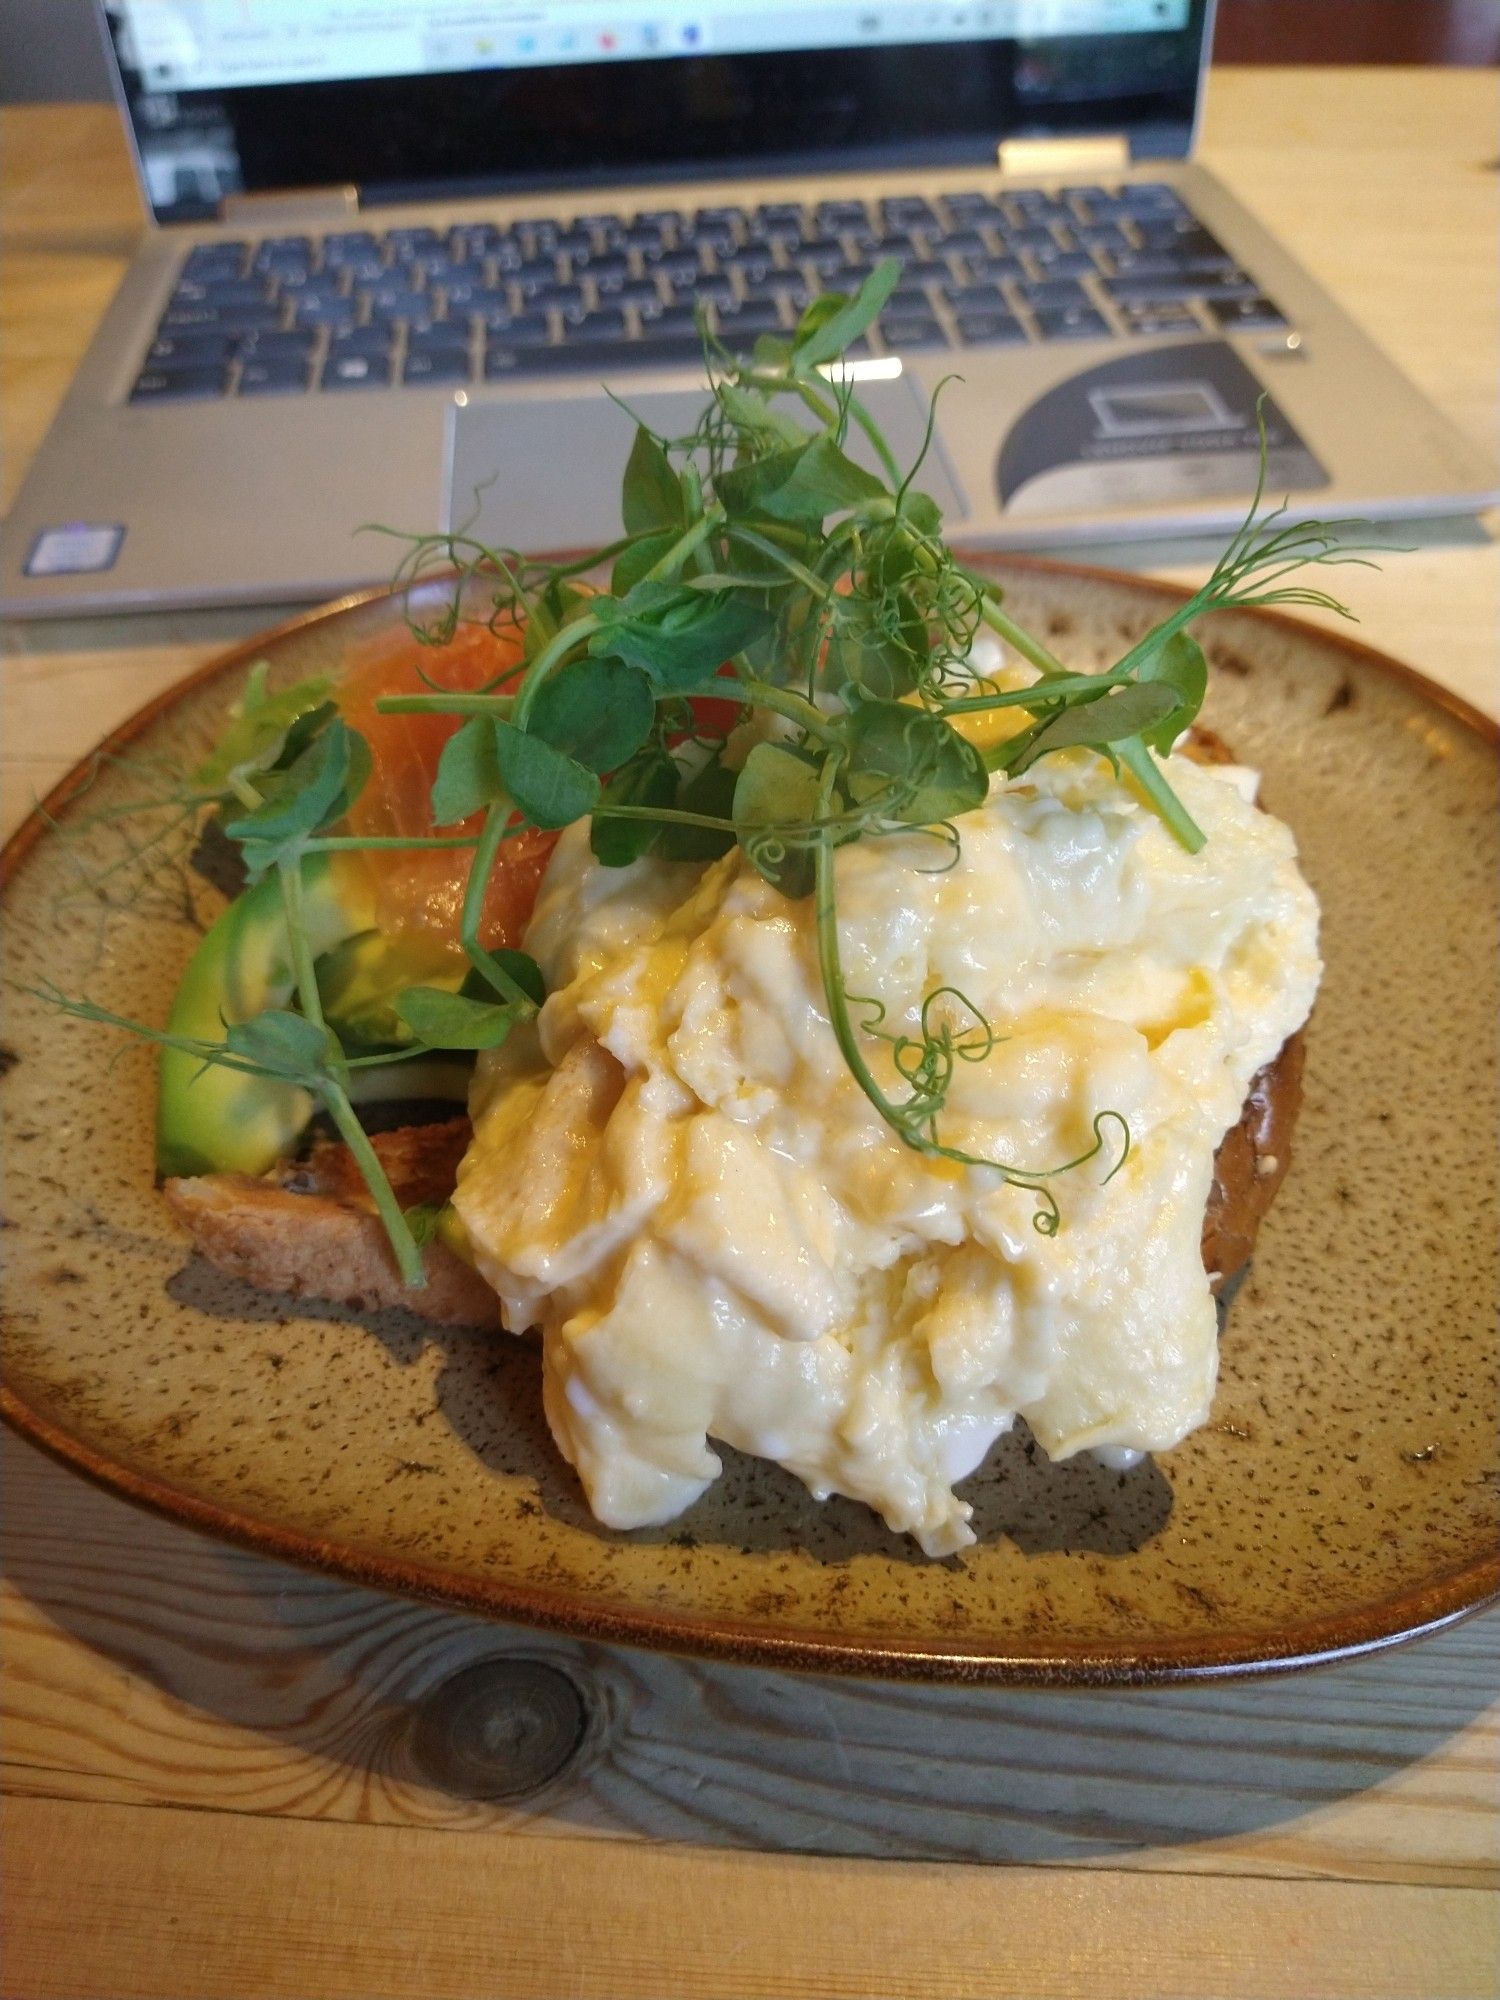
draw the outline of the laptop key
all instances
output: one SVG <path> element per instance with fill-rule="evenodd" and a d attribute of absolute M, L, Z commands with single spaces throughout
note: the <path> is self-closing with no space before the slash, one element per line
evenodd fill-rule
<path fill-rule="evenodd" d="M 1183 302 L 1137 303 L 1117 303 L 1117 310 L 1128 332 L 1142 336 L 1200 331 L 1200 323 L 1189 305 Z"/>
<path fill-rule="evenodd" d="M 929 230 L 938 228 L 937 218 L 929 200 L 919 196 L 894 196 L 885 198 L 879 204 L 882 218 L 888 227 L 899 229 L 917 228 Z"/>
<path fill-rule="evenodd" d="M 163 316 L 160 331 L 170 331 L 214 327 L 236 334 L 247 333 L 261 328 L 280 327 L 284 316 L 278 303 L 218 307 L 210 305 L 170 307 Z"/>
<path fill-rule="evenodd" d="M 305 359 L 288 358 L 274 359 L 249 358 L 242 364 L 237 390 L 241 396 L 303 392 L 309 388 L 311 375 L 310 363 Z"/>
<path fill-rule="evenodd" d="M 831 277 L 845 266 L 846 259 L 843 244 L 837 238 L 824 235 L 810 238 L 802 243 L 796 253 L 796 262 L 815 271 L 821 277 Z"/>
<path fill-rule="evenodd" d="M 1028 338 L 1019 320 L 1008 311 L 994 310 L 966 309 L 955 311 L 955 321 L 961 340 L 969 345 L 1024 344 Z"/>
<path fill-rule="evenodd" d="M 1049 279 L 1074 278 L 1096 274 L 1098 266 L 1086 250 L 1065 250 L 1055 247 L 1050 249 L 1034 248 L 1029 254 L 1032 262 L 1042 277 Z"/>
<path fill-rule="evenodd" d="M 1163 302 L 1185 302 L 1195 298 L 1226 299 L 1254 297 L 1259 289 L 1256 280 L 1237 270 L 1231 273 L 1154 279 L 1104 279 L 1104 288 L 1116 302 L 1158 303 Z"/>
<path fill-rule="evenodd" d="M 394 340 L 393 328 L 379 323 L 335 332 L 329 340 L 328 359 L 341 355 L 366 355 L 389 356 Z"/>
<path fill-rule="evenodd" d="M 589 308 L 582 284 L 553 281 L 538 288 L 527 296 L 527 303 L 538 310 L 554 306 L 566 317 L 576 319 Z"/>
<path fill-rule="evenodd" d="M 879 317 L 878 328 L 888 349 L 911 351 L 944 347 L 950 344 L 946 332 L 935 317 L 904 313 L 894 314 L 887 312 Z"/>
<path fill-rule="evenodd" d="M 447 315 L 450 320 L 493 313 L 507 313 L 510 308 L 509 288 L 501 285 L 478 285 L 458 284 L 442 286 Z"/>
<path fill-rule="evenodd" d="M 450 256 L 457 261 L 481 260 L 492 254 L 504 239 L 503 232 L 497 225 L 489 223 L 470 223 L 453 226 L 448 232 L 446 244 Z"/>
<path fill-rule="evenodd" d="M 406 385 L 444 385 L 469 382 L 472 375 L 471 359 L 466 348 L 449 346 L 438 348 L 409 350 L 403 365 L 401 380 Z"/>
<path fill-rule="evenodd" d="M 383 240 L 389 254 L 394 258 L 404 261 L 420 251 L 440 247 L 442 240 L 438 231 L 431 226 L 411 226 L 394 228 L 386 232 Z"/>
<path fill-rule="evenodd" d="M 942 295 L 955 311 L 990 312 L 1008 313 L 1010 308 L 998 285 L 992 283 L 970 284 L 954 281 L 941 286 Z"/>
<path fill-rule="evenodd" d="M 527 295 L 543 287 L 563 282 L 557 262 L 549 256 L 530 256 L 524 259 L 508 274 Z"/>
<path fill-rule="evenodd" d="M 308 278 L 305 283 L 282 287 L 282 292 L 294 301 L 293 311 L 300 306 L 341 306 L 347 302 L 350 295 L 340 284 L 330 284 L 326 278 Z"/>
<path fill-rule="evenodd" d="M 388 386 L 391 379 L 391 362 L 387 355 L 375 353 L 335 353 L 331 350 L 322 372 L 321 385 L 324 390 L 349 390 Z"/>
<path fill-rule="evenodd" d="M 1165 183 L 1136 183 L 1123 185 L 1113 196 L 1120 206 L 1136 214 L 1148 213 L 1188 215 L 1190 211 L 1180 195 Z"/>
<path fill-rule="evenodd" d="M 649 331 L 652 338 L 673 338 L 689 341 L 701 352 L 702 337 L 699 328 L 697 313 L 691 305 L 674 303 L 665 306 L 652 322 Z"/>
<path fill-rule="evenodd" d="M 933 240 L 935 249 L 945 256 L 964 255 L 985 255 L 989 253 L 989 246 L 983 235 L 977 230 L 970 228 L 960 228 L 936 234 Z"/>
<path fill-rule="evenodd" d="M 1185 213 L 1181 216 L 1158 219 L 1135 219 L 1135 229 L 1143 248 L 1172 252 L 1182 257 L 1229 259 L 1229 254 L 1219 241 L 1191 215 Z"/>
<path fill-rule="evenodd" d="M 608 299 L 610 303 L 635 306 L 643 318 L 656 318 L 661 314 L 663 307 L 662 293 L 650 277 L 630 280 L 609 292 Z"/>
<path fill-rule="evenodd" d="M 673 250 L 647 260 L 646 269 L 663 274 L 676 289 L 689 286 L 703 274 L 704 267 L 696 248 Z"/>
<path fill-rule="evenodd" d="M 737 247 L 738 239 L 730 226 L 726 223 L 699 228 L 691 224 L 685 224 L 679 238 L 679 247 L 685 249 L 691 247 L 699 252 L 710 251 L 721 257 L 728 254 Z"/>
<path fill-rule="evenodd" d="M 1114 254 L 1133 250 L 1132 240 L 1120 224 L 1111 222 L 1102 222 L 1087 224 L 1075 224 L 1072 233 L 1076 241 L 1082 246 L 1096 251 L 1101 250 Z"/>
<path fill-rule="evenodd" d="M 1060 307 L 1043 307 L 1035 310 L 1034 315 L 1039 331 L 1045 340 L 1109 337 L 1110 328 L 1104 317 L 1090 306 L 1069 305 Z"/>
<path fill-rule="evenodd" d="M 1127 246 L 1116 249 L 1111 255 L 1112 273 L 1117 276 L 1147 279 L 1212 273 L 1234 267 L 1233 260 L 1224 252 L 1202 256 L 1175 249 L 1144 249 Z"/>
<path fill-rule="evenodd" d="M 774 253 L 770 245 L 763 243 L 749 243 L 734 248 L 721 254 L 719 261 L 722 270 L 740 272 L 748 285 L 754 285 L 766 276 L 775 266 Z M 842 262 L 842 246 L 834 245 L 834 251 L 838 262 Z M 805 246 L 800 254 L 806 256 Z"/>
<path fill-rule="evenodd" d="M 590 343 L 627 340 L 631 331 L 624 309 L 613 305 L 605 305 L 582 313 L 565 323 L 564 336 L 565 344 L 575 338 Z"/>
<path fill-rule="evenodd" d="M 722 334 L 730 333 L 758 335 L 763 332 L 778 332 L 784 330 L 781 316 L 775 300 L 748 300 L 738 307 L 718 304 L 718 322 Z"/>
<path fill-rule="evenodd" d="M 1209 309 L 1218 325 L 1226 331 L 1276 330 L 1288 326 L 1286 317 L 1273 301 L 1263 295 L 1250 297 L 1211 299 Z"/>
<path fill-rule="evenodd" d="M 962 263 L 972 281 L 998 282 L 1007 279 L 1022 279 L 1026 274 L 1019 260 L 1011 255 L 997 253 L 983 254 L 969 254 L 962 258 Z"/>
<path fill-rule="evenodd" d="M 798 270 L 778 269 L 768 270 L 753 288 L 747 287 L 750 299 L 756 301 L 784 298 L 790 300 L 795 308 L 800 309 L 815 294 L 806 274 Z"/>
<path fill-rule="evenodd" d="M 238 344 L 234 335 L 218 330 L 159 333 L 154 339 L 146 357 L 148 366 L 170 369 L 185 366 L 211 366 L 229 360 Z"/>
<path fill-rule="evenodd" d="M 305 327 L 326 327 L 341 329 L 352 327 L 357 315 L 354 299 L 337 296 L 329 297 L 319 295 L 299 296 L 294 297 L 293 310 L 294 325 Z"/>
<path fill-rule="evenodd" d="M 516 314 L 507 310 L 481 316 L 487 339 L 494 343 L 513 346 L 529 346 L 544 345 L 550 340 L 550 324 L 545 312 L 535 311 Z"/>
<path fill-rule="evenodd" d="M 602 377 L 628 365 L 679 365 L 702 362 L 702 347 L 695 336 L 653 334 L 637 340 L 596 342 L 577 339 L 558 346 L 536 348 L 495 346 L 485 352 L 485 377 L 491 381 L 517 374 L 598 371 Z"/>
<path fill-rule="evenodd" d="M 226 365 L 173 368 L 146 368 L 137 378 L 129 398 L 131 403 L 198 400 L 224 395 L 227 386 L 228 370 Z"/>
<path fill-rule="evenodd" d="M 1023 282 L 1017 288 L 1023 301 L 1035 309 L 1052 309 L 1091 306 L 1092 302 L 1082 286 L 1074 278 Z"/>
<path fill-rule="evenodd" d="M 226 305 L 267 303 L 271 296 L 270 285 L 264 279 L 209 278 L 180 281 L 172 295 L 172 304 L 185 306 L 197 304 Z"/>
<path fill-rule="evenodd" d="M 181 276 L 220 275 L 235 275 L 243 268 L 250 246 L 245 240 L 221 240 L 195 246 L 187 255 L 181 269 Z"/>
<path fill-rule="evenodd" d="M 664 235 L 679 233 L 686 219 L 682 211 L 675 209 L 638 211 L 631 219 L 631 226 L 656 229 Z"/>
<path fill-rule="evenodd" d="M 629 259 L 622 254 L 609 254 L 597 257 L 588 265 L 587 272 L 601 293 L 608 292 L 614 295 L 632 276 Z"/>
<path fill-rule="evenodd" d="M 308 328 L 286 329 L 269 328 L 252 331 L 239 342 L 241 354 L 259 359 L 304 359 L 310 356 L 317 343 L 318 333 L 316 329 Z"/>

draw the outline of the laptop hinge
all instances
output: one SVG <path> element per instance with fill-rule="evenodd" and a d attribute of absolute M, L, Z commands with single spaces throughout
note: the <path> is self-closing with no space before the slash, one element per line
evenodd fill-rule
<path fill-rule="evenodd" d="M 1122 171 L 1131 165 L 1130 143 L 1122 133 L 1069 136 L 1017 138 L 1000 141 L 997 150 L 997 163 L 1002 173 L 1015 176 L 1096 175 Z"/>
<path fill-rule="evenodd" d="M 221 222 L 273 228 L 283 223 L 334 223 L 347 221 L 359 214 L 359 189 L 352 184 L 266 192 L 230 194 L 221 198 L 218 214 Z"/>

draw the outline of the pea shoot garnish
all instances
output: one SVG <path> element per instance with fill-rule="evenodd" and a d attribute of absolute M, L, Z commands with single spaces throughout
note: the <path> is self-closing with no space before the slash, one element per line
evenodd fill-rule
<path fill-rule="evenodd" d="M 474 618 L 519 635 L 519 661 L 477 692 L 430 691 L 381 699 L 382 712 L 433 712 L 458 719 L 435 774 L 428 834 L 361 839 L 344 822 L 370 771 L 370 751 L 318 682 L 274 693 L 253 673 L 233 725 L 190 782 L 256 883 L 274 883 L 290 968 L 280 1003 L 196 1036 L 141 1027 L 84 1002 L 51 995 L 66 1010 L 161 1042 L 171 1056 L 301 1092 L 327 1112 L 364 1172 L 405 1280 L 421 1283 L 421 1251 L 354 1113 L 352 1089 L 362 1066 L 498 1046 L 544 999 L 536 965 L 481 941 L 485 891 L 503 843 L 530 828 L 559 829 L 587 818 L 594 857 L 610 868 L 642 859 L 709 861 L 734 849 L 783 897 L 810 902 L 830 1026 L 853 1078 L 899 1142 L 921 1154 L 992 1174 L 1035 1195 L 1035 1227 L 1050 1236 L 1062 1220 L 1051 1181 L 1108 1152 L 1123 1166 L 1131 1136 L 1118 1112 L 1098 1115 L 1090 1149 L 1066 1162 L 1014 1162 L 971 1155 L 946 1135 L 943 1112 L 959 1064 L 983 1062 L 997 1031 L 961 992 L 945 987 L 918 997 L 915 1027 L 889 1028 L 884 998 L 848 990 L 840 951 L 837 850 L 862 839 L 918 836 L 919 866 L 951 867 L 960 855 L 962 816 L 983 806 L 995 775 L 1018 781 L 1044 756 L 1079 748 L 1103 755 L 1188 852 L 1204 841 L 1161 760 L 1195 719 L 1207 691 L 1207 660 L 1188 628 L 1207 611 L 1257 604 L 1342 605 L 1292 577 L 1309 566 L 1364 560 L 1342 524 L 1295 524 L 1260 512 L 1260 497 L 1203 587 L 1102 673 L 1072 671 L 1010 617 L 998 588 L 952 554 L 917 464 L 903 470 L 857 393 L 857 368 L 842 359 L 881 309 L 900 272 L 887 262 L 850 298 L 818 298 L 788 337 L 763 336 L 747 361 L 706 340 L 711 392 L 695 430 L 672 439 L 639 424 L 623 477 L 621 538 L 584 560 L 550 565 L 460 534 L 409 537 L 396 586 L 449 577 L 445 613 L 412 629 L 436 647 Z M 325 1018 L 305 871 L 342 851 L 424 846 L 472 849 L 460 934 L 470 971 L 460 991 L 419 982 L 389 996 L 394 1045 L 362 1054 Z M 1024 686 L 979 671 L 975 641 L 986 629 L 1035 674 Z M 970 717 L 1011 716 L 983 751 L 959 727 Z M 710 728 L 704 701 L 748 726 Z"/>

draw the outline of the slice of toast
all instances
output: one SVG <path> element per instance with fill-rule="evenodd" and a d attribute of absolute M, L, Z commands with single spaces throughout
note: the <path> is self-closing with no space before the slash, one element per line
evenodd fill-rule
<path fill-rule="evenodd" d="M 345 1146 L 325 1141 L 302 1162 L 285 1162 L 264 1178 L 227 1173 L 167 1181 L 165 1195 L 201 1253 L 216 1267 L 266 1290 L 335 1301 L 356 1310 L 398 1305 L 441 1325 L 494 1325 L 499 1311 L 495 1295 L 472 1268 L 440 1241 L 423 1251 L 428 1283 L 420 1289 L 403 1284 L 359 1169 Z M 1288 1169 L 1291 1133 L 1301 1102 L 1303 1039 L 1300 1030 L 1252 1080 L 1241 1118 L 1218 1147 L 1202 1235 L 1204 1264 L 1216 1293 L 1235 1277 L 1249 1259 L 1260 1223 Z M 406 1128 L 378 1135 L 372 1141 L 403 1208 L 441 1206 L 451 1195 L 472 1130 L 466 1117 Z M 1196 725 L 1184 750 L 1199 762 L 1223 764 L 1235 761 L 1227 745 L 1213 733 Z"/>
<path fill-rule="evenodd" d="M 231 1173 L 168 1180 L 163 1187 L 169 1206 L 191 1234 L 195 1247 L 218 1269 L 267 1291 L 334 1301 L 359 1312 L 398 1305 L 442 1326 L 493 1325 L 499 1311 L 493 1292 L 469 1265 L 440 1241 L 424 1247 L 425 1287 L 407 1286 L 396 1269 L 385 1231 L 353 1156 L 344 1145 L 324 1141 L 304 1161 L 283 1163 L 264 1178 Z M 466 1117 L 402 1129 L 374 1136 L 372 1142 L 403 1209 L 440 1206 L 451 1194 L 471 1129 Z"/>

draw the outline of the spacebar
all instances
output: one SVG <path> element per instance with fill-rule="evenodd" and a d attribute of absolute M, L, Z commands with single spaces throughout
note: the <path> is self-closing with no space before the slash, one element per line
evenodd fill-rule
<path fill-rule="evenodd" d="M 502 343 L 492 344 L 486 351 L 485 374 L 489 381 L 508 376 L 581 370 L 613 372 L 624 368 L 703 363 L 702 342 L 694 335 L 598 341 L 574 340 L 555 346 L 506 346 Z"/>

